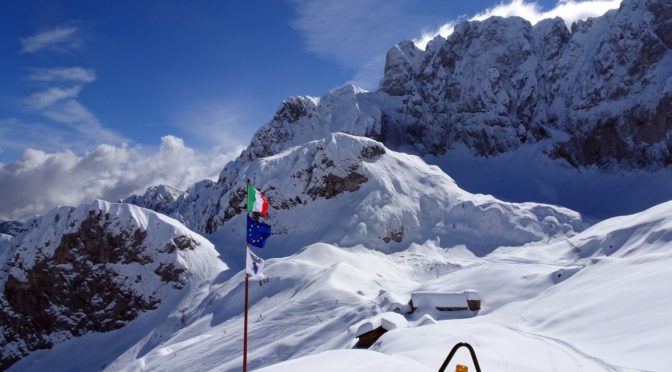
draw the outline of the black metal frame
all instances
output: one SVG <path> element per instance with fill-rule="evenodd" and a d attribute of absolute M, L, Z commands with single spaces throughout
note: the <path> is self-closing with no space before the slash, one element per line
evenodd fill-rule
<path fill-rule="evenodd" d="M 481 372 L 480 366 L 477 359 L 476 354 L 472 346 L 465 342 L 460 342 L 455 345 L 451 350 L 441 367 L 440 366 L 439 372 L 444 372 L 457 350 L 461 347 L 467 347 L 471 355 L 472 360 L 476 369 L 476 372 Z"/>

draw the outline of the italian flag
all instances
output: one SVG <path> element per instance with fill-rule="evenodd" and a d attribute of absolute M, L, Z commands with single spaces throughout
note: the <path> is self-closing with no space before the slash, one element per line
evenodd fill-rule
<path fill-rule="evenodd" d="M 267 216 L 268 203 L 264 196 L 252 185 L 248 183 L 248 201 L 247 208 L 248 212 L 256 212 L 260 213 L 262 217 L 266 218 Z"/>

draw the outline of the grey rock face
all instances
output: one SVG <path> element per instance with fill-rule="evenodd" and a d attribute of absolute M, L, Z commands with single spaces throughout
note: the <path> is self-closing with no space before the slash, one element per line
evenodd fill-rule
<path fill-rule="evenodd" d="M 533 27 L 523 19 L 494 17 L 481 22 L 460 23 L 446 40 L 436 39 L 427 49 L 419 65 L 411 65 L 421 51 L 399 45 L 388 53 L 385 76 L 380 85 L 381 90 L 391 96 L 403 96 L 403 105 L 394 109 L 403 115 L 388 114 L 387 127 L 405 127 L 412 135 L 410 141 L 423 144 L 420 150 L 440 155 L 457 143 L 465 144 L 477 155 L 487 156 L 510 151 L 531 142 L 552 138 L 553 147 L 548 153 L 551 157 L 564 159 L 576 167 L 595 165 L 605 168 L 614 163 L 631 167 L 656 169 L 670 165 L 671 151 L 669 131 L 672 117 L 669 107 L 672 73 L 672 54 L 669 44 L 671 5 L 668 1 L 650 0 L 646 1 L 625 1 L 619 10 L 609 12 L 602 17 L 574 23 L 571 34 L 560 19 L 544 20 Z M 551 138 L 551 131 L 564 134 Z"/>
<path fill-rule="evenodd" d="M 493 18 L 459 24 L 447 39 L 435 38 L 423 52 L 408 41 L 401 42 L 388 51 L 385 67 L 385 74 L 377 92 L 359 92 L 344 88 L 319 98 L 297 97 L 286 101 L 271 122 L 258 131 L 245 155 L 249 159 L 268 156 L 336 131 L 366 136 L 382 141 L 390 148 L 410 150 L 422 154 L 443 154 L 457 145 L 464 145 L 478 156 L 490 156 L 508 152 L 529 144 L 550 139 L 545 155 L 579 167 L 595 165 L 607 169 L 616 163 L 621 167 L 656 169 L 669 166 L 672 152 L 669 130 L 672 117 L 669 107 L 669 98 L 672 93 L 671 6 L 667 0 L 625 0 L 619 9 L 598 17 L 574 23 L 569 31 L 561 19 L 547 19 L 533 26 L 523 18 Z"/>
<path fill-rule="evenodd" d="M 458 147 L 465 147 L 475 156 L 486 157 L 509 153 L 529 145 L 537 156 L 578 168 L 595 166 L 608 173 L 628 169 L 657 171 L 672 165 L 672 51 L 671 46 L 672 6 L 668 0 L 624 0 L 620 8 L 602 16 L 573 24 L 570 31 L 560 18 L 544 20 L 533 26 L 524 19 L 493 17 L 484 21 L 460 23 L 446 40 L 437 36 L 423 52 L 408 40 L 400 43 L 388 51 L 384 76 L 377 91 L 367 92 L 352 86 L 346 86 L 319 97 L 291 97 L 283 103 L 272 120 L 256 132 L 249 146 L 236 161 L 226 166 L 217 182 L 204 181 L 195 185 L 166 207 L 153 201 L 152 195 L 128 202 L 152 208 L 175 217 L 196 231 L 210 233 L 241 212 L 244 191 L 239 184 L 239 178 L 254 160 L 278 154 L 290 148 L 340 132 L 373 138 L 391 149 L 423 155 L 443 155 Z M 326 183 L 353 185 L 360 181 L 354 178 L 347 182 L 335 179 Z M 283 205 L 290 207 L 295 200 L 285 200 Z M 302 195 L 302 203 L 312 196 Z"/>
<path fill-rule="evenodd" d="M 9 242 L 11 251 L 5 262 L 0 262 L 0 367 L 3 371 L 33 350 L 52 348 L 57 343 L 92 332 L 105 332 L 121 328 L 144 312 L 157 308 L 166 292 L 162 287 L 168 286 L 173 290 L 181 290 L 185 284 L 187 268 L 173 263 L 176 251 L 194 250 L 201 244 L 188 235 L 165 236 L 162 246 L 156 246 L 157 240 L 150 242 L 147 230 L 119 216 L 95 207 L 85 206 L 77 209 L 62 207 L 26 223 L 28 228 Z"/>
<path fill-rule="evenodd" d="M 121 200 L 118 202 L 132 204 L 166 214 L 170 214 L 172 205 L 185 193 L 181 191 L 166 185 L 150 186 L 143 195 L 132 195 Z"/>

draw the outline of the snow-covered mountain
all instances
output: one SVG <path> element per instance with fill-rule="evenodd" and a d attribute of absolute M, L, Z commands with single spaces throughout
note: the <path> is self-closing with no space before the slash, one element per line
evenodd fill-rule
<path fill-rule="evenodd" d="M 574 23 L 570 32 L 560 18 L 544 20 L 533 26 L 524 19 L 492 17 L 486 20 L 460 23 L 446 40 L 438 36 L 422 51 L 409 41 L 399 43 L 388 52 L 384 75 L 379 91 L 368 93 L 353 87 L 346 87 L 319 98 L 295 97 L 285 101 L 272 121 L 255 135 L 249 150 L 249 157 L 264 157 L 337 131 L 377 138 L 392 148 L 407 146 L 421 153 L 440 155 L 458 145 L 465 145 L 476 155 L 491 156 L 511 151 L 527 144 L 552 139 L 547 156 L 561 158 L 575 166 L 608 165 L 615 163 L 631 167 L 656 169 L 672 164 L 670 131 L 672 123 L 672 5 L 666 0 L 625 0 L 619 9 L 608 12 L 604 16 Z"/>
<path fill-rule="evenodd" d="M 213 233 L 222 222 L 215 219 L 196 224 L 194 219 L 215 217 L 227 204 L 192 206 L 195 196 L 211 193 L 225 194 L 239 179 L 233 179 L 248 163 L 339 132 L 376 139 L 390 149 L 421 155 L 426 162 L 437 165 L 467 191 L 491 194 L 501 199 L 520 202 L 531 201 L 562 205 L 598 219 L 635 212 L 672 198 L 672 38 L 672 5 L 666 0 L 624 0 L 620 8 L 573 25 L 570 31 L 559 17 L 542 21 L 533 26 L 523 18 L 498 18 L 460 23 L 446 40 L 437 36 L 423 52 L 408 40 L 389 50 L 379 90 L 370 93 L 349 84 L 319 97 L 292 97 L 284 102 L 271 121 L 259 129 L 234 165 L 224 168 L 217 183 L 207 180 L 194 185 L 186 195 L 162 186 L 123 200 L 184 218 L 184 223 L 200 232 Z M 229 209 L 224 221 L 234 213 Z"/>
<path fill-rule="evenodd" d="M 112 204 L 100 201 L 74 208 L 62 207 L 23 224 L 25 230 L 14 237 L 3 234 L 0 247 L 3 269 L 0 283 L 3 293 L 0 323 L 3 328 L 3 367 L 8 366 L 27 354 L 17 369 L 42 369 L 42 358 L 64 358 L 79 345 L 121 341 L 118 347 L 99 356 L 68 362 L 53 362 L 61 368 L 89 369 L 94 365 L 109 365 L 111 369 L 136 369 L 138 362 L 163 353 L 162 343 L 194 325 L 203 333 L 211 327 L 234 331 L 240 311 L 240 273 L 223 273 L 227 266 L 242 268 L 247 178 L 254 180 L 271 204 L 268 220 L 275 233 L 264 258 L 292 256 L 297 253 L 310 261 L 325 260 L 305 267 L 283 269 L 280 287 L 269 286 L 268 297 L 285 298 L 286 290 L 299 291 L 306 283 L 324 275 L 324 270 L 334 271 L 327 277 L 359 275 L 378 289 L 368 289 L 336 308 L 339 313 L 353 313 L 362 299 L 378 293 L 382 278 L 362 262 L 359 254 L 341 256 L 339 247 L 365 246 L 370 259 L 387 260 L 380 252 L 406 257 L 406 248 L 420 244 L 454 248 L 463 257 L 485 256 L 496 248 L 571 237 L 587 226 L 579 214 L 565 208 L 533 203 L 505 203 L 487 195 L 474 195 L 460 189 L 448 175 L 416 156 L 392 151 L 373 139 L 336 133 L 269 157 L 231 162 L 223 172 L 229 182 L 201 182 L 183 193 L 166 187 L 150 188 L 145 198 L 135 197 L 128 199 L 169 213 L 197 231 L 212 233 L 207 237 L 218 245 L 219 258 L 212 244 L 170 217 L 129 204 Z M 425 264 L 442 272 L 460 266 L 430 255 L 427 259 L 414 258 L 402 277 L 394 279 L 395 264 L 388 269 L 389 288 L 412 288 L 428 277 Z M 306 325 L 288 316 L 287 331 L 298 331 Z M 331 285 L 321 281 L 308 285 L 319 294 L 329 290 Z M 339 319 L 329 332 L 339 332 L 348 327 L 347 320 Z M 347 284 L 337 292 L 346 297 L 358 290 Z M 221 345 L 236 350 L 236 339 L 218 340 Z M 314 295 L 304 290 L 300 297 L 308 301 Z M 401 284 L 408 273 L 415 278 L 411 283 Z M 375 307 L 364 313 L 375 315 Z M 325 318 L 335 309 L 327 308 Z M 346 257 L 349 264 L 338 263 Z M 48 353 L 38 349 L 52 348 Z"/>
<path fill-rule="evenodd" d="M 169 215 L 174 203 L 185 193 L 167 185 L 156 185 L 148 188 L 142 196 L 136 195 L 132 195 L 118 202 L 128 203 Z"/>
<path fill-rule="evenodd" d="M 436 238 L 395 253 L 385 253 L 362 246 L 342 247 L 319 243 L 304 247 L 294 255 L 267 260 L 265 272 L 270 279 L 261 286 L 254 281 L 250 288 L 250 369 L 268 366 L 268 371 L 303 370 L 368 370 L 374 366 L 381 370 L 437 370 L 453 344 L 466 340 L 475 346 L 483 370 L 527 372 L 545 370 L 628 371 L 632 370 L 665 371 L 672 346 L 668 307 L 672 306 L 671 298 L 665 294 L 672 275 L 672 253 L 669 248 L 672 235 L 672 201 L 635 215 L 615 218 L 600 223 L 576 235 L 514 247 L 502 247 L 483 257 L 476 257 L 463 247 L 448 247 Z M 182 321 L 155 322 L 145 338 L 135 336 L 134 322 L 109 334 L 89 335 L 56 345 L 52 350 L 32 353 L 15 365 L 15 370 L 42 370 L 47 366 L 55 370 L 90 370 L 104 365 L 107 371 L 201 370 L 240 371 L 242 347 L 243 275 L 239 272 L 212 280 L 203 296 L 184 299 L 174 311 Z M 409 327 L 388 332 L 368 351 L 351 349 L 356 342 L 354 331 L 360 323 L 409 300 L 411 291 L 459 290 L 469 288 L 479 291 L 483 299 L 480 314 L 431 313 L 438 322 L 428 322 L 421 312 L 408 315 Z M 105 358 L 72 358 L 73 351 L 85 348 L 102 352 Z M 277 246 L 271 240 L 261 254 L 268 255 Z M 457 354 L 458 363 L 470 365 L 466 354 Z M 122 345 L 111 353 L 109 345 Z"/>
<path fill-rule="evenodd" d="M 268 221 L 275 232 L 261 252 L 269 279 L 250 288 L 250 368 L 258 368 L 305 356 L 268 370 L 338 370 L 377 367 L 381 370 L 436 370 L 453 343 L 466 340 L 477 346 L 483 369 L 496 371 L 664 369 L 672 351 L 667 309 L 672 305 L 665 286 L 672 278 L 670 202 L 631 216 L 609 219 L 585 230 L 590 221 L 571 209 L 533 202 L 506 202 L 496 198 L 544 200 L 606 215 L 672 199 L 672 119 L 672 4 L 664 0 L 624 0 L 621 8 L 567 29 L 560 20 L 545 20 L 534 26 L 519 18 L 497 18 L 460 24 L 448 39 L 436 38 L 424 51 L 405 41 L 390 50 L 379 90 L 371 93 L 350 85 L 316 97 L 293 97 L 284 102 L 272 120 L 258 131 L 239 158 L 225 166 L 217 181 L 204 180 L 183 191 L 160 185 L 115 204 L 98 201 L 75 208 L 61 207 L 24 223 L 10 235 L 0 232 L 0 368 L 19 370 L 239 370 L 242 360 L 243 267 L 247 178 L 259 188 L 271 204 Z M 353 351 L 355 330 L 361 322 L 408 303 L 412 291 L 477 290 L 484 300 L 479 313 L 407 313 L 409 328 L 387 332 L 369 351 Z"/>
<path fill-rule="evenodd" d="M 274 230 L 274 248 L 268 252 L 277 257 L 293 254 L 299 248 L 312 243 L 323 242 L 346 246 L 361 244 L 373 249 L 389 252 L 405 248 L 411 243 L 422 243 L 429 239 L 440 239 L 445 246 L 464 245 L 478 255 L 483 255 L 500 246 L 511 245 L 515 246 L 556 236 L 571 235 L 587 226 L 578 213 L 563 208 L 533 203 L 518 204 L 502 202 L 488 195 L 474 195 L 460 189 L 451 178 L 436 167 L 427 165 L 419 157 L 389 150 L 381 143 L 368 138 L 335 133 L 325 138 L 294 147 L 276 155 L 249 161 L 240 159 L 226 166 L 219 182 L 203 182 L 193 187 L 179 197 L 173 209 L 163 210 L 195 231 L 212 234 L 217 241 L 244 243 L 246 195 L 246 179 L 251 179 L 268 199 L 270 205 L 269 220 Z M 135 196 L 125 201 L 143 200 Z M 236 258 L 227 256 L 227 262 Z"/>
<path fill-rule="evenodd" d="M 18 234 L 22 229 L 22 223 L 17 221 L 1 221 L 0 219 L 0 234 L 4 234 L 14 236 Z"/>
<path fill-rule="evenodd" d="M 436 37 L 423 52 L 408 40 L 400 43 L 388 51 L 384 76 L 377 91 L 367 92 L 349 85 L 319 97 L 291 97 L 283 103 L 272 120 L 256 133 L 241 158 L 249 160 L 276 154 L 337 131 L 377 139 L 392 149 L 419 154 L 430 163 L 438 165 L 468 191 L 489 193 L 507 200 L 544 202 L 563 205 L 599 218 L 634 212 L 672 198 L 672 69 L 672 6 L 668 0 L 624 0 L 620 8 L 599 17 L 575 23 L 569 31 L 560 18 L 544 20 L 533 26 L 522 18 L 492 18 L 459 24 L 447 39 Z"/>
<path fill-rule="evenodd" d="M 201 236 L 190 231 L 172 219 L 152 211 L 126 204 L 111 204 L 101 200 L 75 208 L 60 207 L 25 223 L 26 230 L 13 237 L 6 235 L 0 240 L 0 331 L 0 369 L 5 369 L 31 351 L 50 348 L 69 339 L 95 332 L 107 332 L 124 327 L 130 322 L 148 312 L 154 313 L 163 307 L 170 313 L 183 297 L 188 297 L 193 301 L 202 285 L 209 283 L 213 278 L 228 267 L 220 261 L 212 244 Z"/>

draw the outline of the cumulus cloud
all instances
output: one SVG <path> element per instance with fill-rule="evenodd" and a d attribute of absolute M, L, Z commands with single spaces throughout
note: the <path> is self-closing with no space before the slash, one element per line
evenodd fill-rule
<path fill-rule="evenodd" d="M 559 17 L 563 19 L 569 28 L 574 21 L 600 16 L 609 10 L 618 8 L 622 0 L 586 0 L 582 1 L 570 0 L 560 0 L 552 9 L 544 11 L 536 2 L 528 2 L 524 0 L 513 0 L 508 3 L 503 3 L 472 16 L 469 20 L 481 21 L 493 16 L 507 17 L 516 16 L 521 17 L 529 21 L 533 25 L 544 19 Z M 451 34 L 457 21 L 453 20 L 444 24 L 436 30 L 424 33 L 419 37 L 413 40 L 419 48 L 424 49 L 429 41 L 438 35 L 445 38 Z"/>
<path fill-rule="evenodd" d="M 75 26 L 68 26 L 62 25 L 51 29 L 47 30 L 25 37 L 18 38 L 22 46 L 20 53 L 35 53 L 43 50 L 56 51 L 61 52 L 78 49 L 82 43 L 82 38 L 79 32 L 79 27 Z"/>
<path fill-rule="evenodd" d="M 96 78 L 96 74 L 94 70 L 81 67 L 68 67 L 66 68 L 36 68 L 30 69 L 30 73 L 27 77 L 28 80 L 36 82 L 61 82 L 84 83 L 88 83 L 93 82 Z"/>
<path fill-rule="evenodd" d="M 236 148 L 226 152 L 221 152 L 221 148 L 205 153 L 200 153 L 186 146 L 181 138 L 169 135 L 162 137 L 160 146 L 153 150 L 137 146 L 131 147 L 127 145 L 116 146 L 103 144 L 80 156 L 69 150 L 50 153 L 34 149 L 27 149 L 14 161 L 6 165 L 0 164 L 0 213 L 0 219 L 21 219 L 44 212 L 58 205 L 75 205 L 98 198 L 114 201 L 136 192 L 142 192 L 151 185 L 164 184 L 180 189 L 185 189 L 192 184 L 205 178 L 216 179 L 223 166 L 239 154 L 242 148 Z"/>

